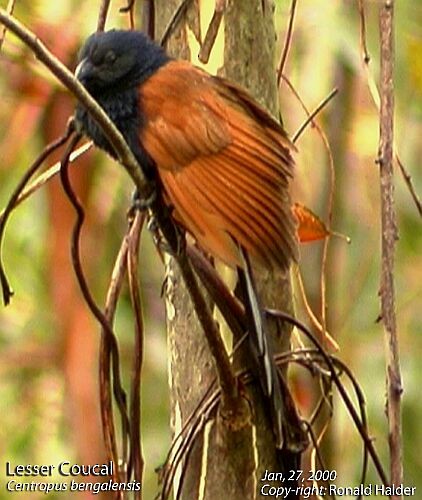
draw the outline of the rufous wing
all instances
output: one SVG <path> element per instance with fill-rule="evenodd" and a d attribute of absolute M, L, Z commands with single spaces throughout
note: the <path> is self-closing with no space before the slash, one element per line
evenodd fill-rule
<path fill-rule="evenodd" d="M 268 265 L 286 268 L 291 260 L 297 258 L 296 222 L 292 213 L 288 187 L 293 168 L 292 145 L 281 127 L 242 90 L 226 81 L 209 75 L 186 62 L 173 61 L 161 68 L 141 86 L 140 105 L 145 121 L 140 138 L 144 147 L 156 164 L 166 195 L 175 209 L 175 216 L 194 237 L 203 249 L 231 266 L 241 265 L 238 249 L 239 243 L 253 256 Z"/>

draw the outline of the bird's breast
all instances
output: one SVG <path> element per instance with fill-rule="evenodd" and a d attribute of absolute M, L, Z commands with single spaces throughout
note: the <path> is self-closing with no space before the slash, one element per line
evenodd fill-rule
<path fill-rule="evenodd" d="M 142 130 L 145 125 L 145 120 L 142 112 L 137 89 L 135 87 L 118 93 L 110 92 L 103 92 L 95 96 L 95 99 L 122 134 L 138 161 L 148 174 L 152 167 L 152 161 L 141 144 L 139 139 Z M 96 146 L 105 151 L 114 158 L 117 158 L 114 150 L 101 128 L 82 104 L 78 104 L 76 110 L 75 118 L 83 133 L 93 140 Z"/>

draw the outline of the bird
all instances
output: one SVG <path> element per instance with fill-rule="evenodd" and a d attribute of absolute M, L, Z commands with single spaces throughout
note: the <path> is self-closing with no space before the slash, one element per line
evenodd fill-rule
<path fill-rule="evenodd" d="M 156 182 L 177 224 L 193 238 L 204 253 L 249 276 L 249 258 L 272 270 L 286 270 L 298 259 L 297 222 L 291 209 L 290 186 L 294 171 L 293 155 L 295 148 L 281 124 L 277 121 L 240 86 L 219 76 L 214 76 L 186 61 L 174 59 L 144 33 L 133 30 L 110 30 L 92 34 L 80 50 L 75 76 L 108 115 L 122 134 L 146 176 Z M 279 389 L 270 347 L 265 335 L 262 312 L 257 316 L 257 302 L 253 297 L 248 307 L 255 317 L 255 338 L 252 342 L 263 373 L 262 387 L 267 396 L 273 396 Z M 116 158 L 116 154 L 100 128 L 84 106 L 78 102 L 75 113 L 76 122 L 83 133 L 92 139 L 97 146 Z M 253 295 L 253 281 L 245 279 L 245 285 Z"/>

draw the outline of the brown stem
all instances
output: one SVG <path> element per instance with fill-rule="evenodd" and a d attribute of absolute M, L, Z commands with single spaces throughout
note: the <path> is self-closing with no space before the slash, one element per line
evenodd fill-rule
<path fill-rule="evenodd" d="M 301 330 L 316 347 L 320 353 L 330 371 L 331 376 L 334 383 L 337 388 L 339 393 L 343 400 L 349 413 L 353 420 L 370 454 L 381 480 L 386 487 L 389 483 L 372 441 L 366 432 L 352 402 L 349 397 L 347 392 L 340 380 L 330 356 L 325 351 L 322 346 L 309 330 L 299 321 L 295 318 L 281 311 L 267 309 L 267 313 L 271 315 L 287 321 Z"/>
<path fill-rule="evenodd" d="M 127 263 L 129 287 L 132 305 L 135 321 L 135 337 L 130 402 L 131 440 L 131 457 L 129 470 L 133 470 L 134 478 L 138 483 L 142 483 L 144 464 L 142 453 L 141 440 L 141 378 L 143 355 L 144 335 L 144 331 L 138 272 L 139 268 L 139 246 L 141 233 L 145 218 L 145 213 L 137 212 L 132 223 L 128 239 L 129 243 L 127 259 Z M 136 500 L 142 499 L 142 491 L 136 491 L 134 494 Z"/>
<path fill-rule="evenodd" d="M 380 105 L 380 100 L 377 87 L 373 80 L 369 70 L 370 57 L 367 49 L 365 29 L 365 15 L 363 5 L 363 0 L 359 0 L 358 7 L 359 5 L 359 12 L 361 19 L 361 41 L 363 56 L 363 61 L 367 79 L 368 86 L 373 100 L 379 111 Z M 422 203 L 413 184 L 412 179 L 405 166 L 401 160 L 397 152 L 394 155 L 394 156 L 406 185 L 413 200 L 419 214 L 422 218 Z M 394 147 L 395 151 L 396 147 Z"/>
<path fill-rule="evenodd" d="M 296 143 L 300 136 L 306 128 L 310 123 L 314 124 L 314 119 L 316 116 L 329 102 L 338 92 L 338 88 L 334 88 L 323 100 L 314 110 L 313 112 L 309 114 L 307 118 L 301 125 L 292 138 L 292 143 Z"/>
<path fill-rule="evenodd" d="M 216 304 L 233 334 L 235 338 L 241 338 L 247 329 L 245 314 L 244 308 L 236 297 L 230 291 L 208 259 L 204 255 L 196 246 L 188 245 L 186 249 L 187 254 L 193 266 L 196 273 L 200 279 L 203 285 L 207 290 L 212 300 Z"/>
<path fill-rule="evenodd" d="M 367 47 L 366 34 L 366 19 L 363 0 L 358 0 L 358 8 L 360 20 L 360 42 L 364 60 L 365 64 L 368 64 L 370 61 L 370 57 L 369 52 Z"/>
<path fill-rule="evenodd" d="M 381 217 L 381 249 L 382 255 L 380 289 L 382 321 L 384 325 L 385 343 L 387 347 L 386 357 L 387 411 L 389 434 L 391 484 L 403 484 L 402 445 L 401 412 L 401 404 L 402 386 L 400 368 L 395 306 L 394 265 L 395 244 L 398 238 L 394 205 L 394 173 L 393 169 L 394 119 L 394 83 L 393 79 L 394 61 L 394 0 L 384 0 L 380 6 L 379 15 L 380 41 L 380 134 L 378 160 L 380 171 Z M 397 494 L 391 498 L 401 498 Z"/>
<path fill-rule="evenodd" d="M 104 31 L 105 26 L 109 9 L 111 1 L 112 0 L 102 0 L 99 11 L 97 25 L 97 31 Z"/>
<path fill-rule="evenodd" d="M 288 27 L 285 39 L 283 50 L 280 61 L 277 71 L 277 85 L 280 85 L 280 83 L 287 58 L 291 43 L 295 15 L 297 0 L 292 0 L 289 19 Z"/>
<path fill-rule="evenodd" d="M 193 0 L 182 0 L 178 7 L 175 11 L 173 15 L 165 29 L 160 41 L 161 46 L 165 47 L 171 35 L 179 23 L 182 19 Z"/>
<path fill-rule="evenodd" d="M 169 216 L 169 210 L 165 206 L 160 192 L 157 192 L 151 204 L 150 208 L 159 229 L 166 240 L 170 253 L 178 265 L 199 322 L 205 335 L 214 362 L 222 392 L 222 414 L 230 414 L 230 418 L 234 421 L 243 419 L 244 409 L 243 401 L 238 391 L 237 382 L 230 360 L 216 323 L 209 307 L 200 288 L 185 248 L 186 241 Z"/>
<path fill-rule="evenodd" d="M 1 51 L 3 43 L 5 39 L 7 29 L 6 28 L 4 25 L 0 31 L 0 51 Z M 16 0 L 9 0 L 8 4 L 6 9 L 9 14 L 12 15 L 14 10 Z"/>
<path fill-rule="evenodd" d="M 99 373 L 100 385 L 101 412 L 104 437 L 108 452 L 110 457 L 117 456 L 115 425 L 112 410 L 110 366 L 111 346 L 110 339 L 103 327 L 101 333 Z M 113 269 L 107 294 L 104 310 L 104 315 L 109 325 L 112 325 L 117 306 L 117 303 L 126 273 L 127 267 L 127 261 L 129 234 L 126 234 L 121 244 Z M 117 475 L 114 480 L 118 481 Z"/>
<path fill-rule="evenodd" d="M 60 167 L 60 162 L 56 162 L 56 163 L 49 167 L 41 174 L 36 177 L 34 181 L 21 191 L 12 208 L 12 210 L 16 209 L 20 204 L 41 188 L 54 177 L 59 173 Z M 80 147 L 73 151 L 68 162 L 73 163 L 81 156 L 92 147 L 92 143 L 86 142 L 80 146 Z M 6 208 L 0 211 L 0 220 L 4 215 Z"/>
<path fill-rule="evenodd" d="M 208 62 L 210 55 L 212 49 L 214 45 L 226 6 L 226 0 L 216 0 L 215 9 L 212 18 L 208 27 L 207 32 L 203 41 L 199 53 L 198 58 L 204 65 Z"/>
<path fill-rule="evenodd" d="M 68 146 L 62 161 L 60 173 L 60 177 L 63 187 L 68 198 L 75 210 L 77 216 L 72 233 L 71 244 L 71 250 L 72 262 L 79 285 L 84 298 L 91 311 L 97 320 L 101 325 L 109 343 L 112 363 L 113 385 L 113 391 L 121 417 L 123 442 L 122 448 L 124 464 L 128 462 L 127 451 L 127 439 L 130 433 L 130 425 L 127 413 L 126 396 L 121 383 L 119 353 L 117 341 L 109 322 L 94 300 L 89 289 L 82 267 L 80 256 L 80 236 L 85 216 L 83 208 L 72 188 L 68 173 L 68 166 L 70 154 L 81 138 L 81 134 L 76 134 L 72 139 Z M 118 457 L 114 453 L 113 460 L 115 464 L 119 464 Z M 112 418 L 112 408 L 108 408 L 111 413 L 106 418 Z"/>
<path fill-rule="evenodd" d="M 331 149 L 327 136 L 323 130 L 313 118 L 331 99 L 337 93 L 337 89 L 334 89 L 322 102 L 313 113 L 309 113 L 307 108 L 300 96 L 289 80 L 283 75 L 281 76 L 300 103 L 305 112 L 308 116 L 308 118 L 295 134 L 293 138 L 293 144 L 297 140 L 304 127 L 310 122 L 315 127 L 323 142 L 327 152 L 329 161 L 330 183 L 329 197 L 327 205 L 327 227 L 330 232 L 333 213 L 335 182 L 335 172 L 333 155 Z M 326 342 L 330 343 L 330 337 L 327 331 L 326 320 L 326 267 L 327 263 L 329 238 L 326 238 L 324 242 L 321 264 L 321 277 L 320 281 L 321 297 L 321 325 L 325 336 Z"/>
<path fill-rule="evenodd" d="M 142 13 L 142 22 L 141 20 L 142 31 L 148 34 L 151 39 L 155 40 L 155 4 L 154 0 L 143 0 Z"/>
<path fill-rule="evenodd" d="M 238 406 L 239 396 L 236 379 L 222 339 L 207 303 L 203 297 L 192 269 L 185 255 L 183 255 L 178 261 L 183 277 L 191 296 L 197 316 L 205 333 L 211 353 L 215 361 L 222 392 L 222 404 L 224 408 L 234 414 L 238 413 L 233 409 Z"/>
<path fill-rule="evenodd" d="M 403 178 L 406 184 L 420 216 L 422 217 L 422 203 L 417 193 L 413 184 L 411 175 L 408 172 L 403 163 L 396 153 L 395 159 L 400 169 Z"/>
<path fill-rule="evenodd" d="M 129 15 L 130 30 L 136 29 L 135 28 L 134 11 L 136 0 L 128 0 L 127 5 L 123 7 L 122 6 L 119 10 L 120 13 L 128 13 Z"/>
<path fill-rule="evenodd" d="M 2 289 L 4 305 L 8 305 L 13 292 L 10 286 L 2 263 L 1 254 L 1 245 L 3 238 L 5 228 L 10 215 L 17 203 L 25 187 L 30 179 L 41 166 L 44 160 L 67 141 L 73 130 L 73 122 L 70 122 L 66 131 L 63 135 L 45 147 L 42 152 L 24 175 L 13 193 L 9 199 L 6 207 L 0 217 L 0 281 Z"/>

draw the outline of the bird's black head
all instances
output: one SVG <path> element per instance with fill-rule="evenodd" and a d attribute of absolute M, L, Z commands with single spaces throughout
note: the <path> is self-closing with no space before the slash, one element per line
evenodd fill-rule
<path fill-rule="evenodd" d="M 136 31 L 113 30 L 105 32 L 96 32 L 89 37 L 80 51 L 78 65 L 75 71 L 76 76 L 93 96 L 108 90 L 119 91 L 136 86 L 145 80 L 161 66 L 167 62 L 169 58 L 161 47 L 157 45 L 144 34 Z"/>

